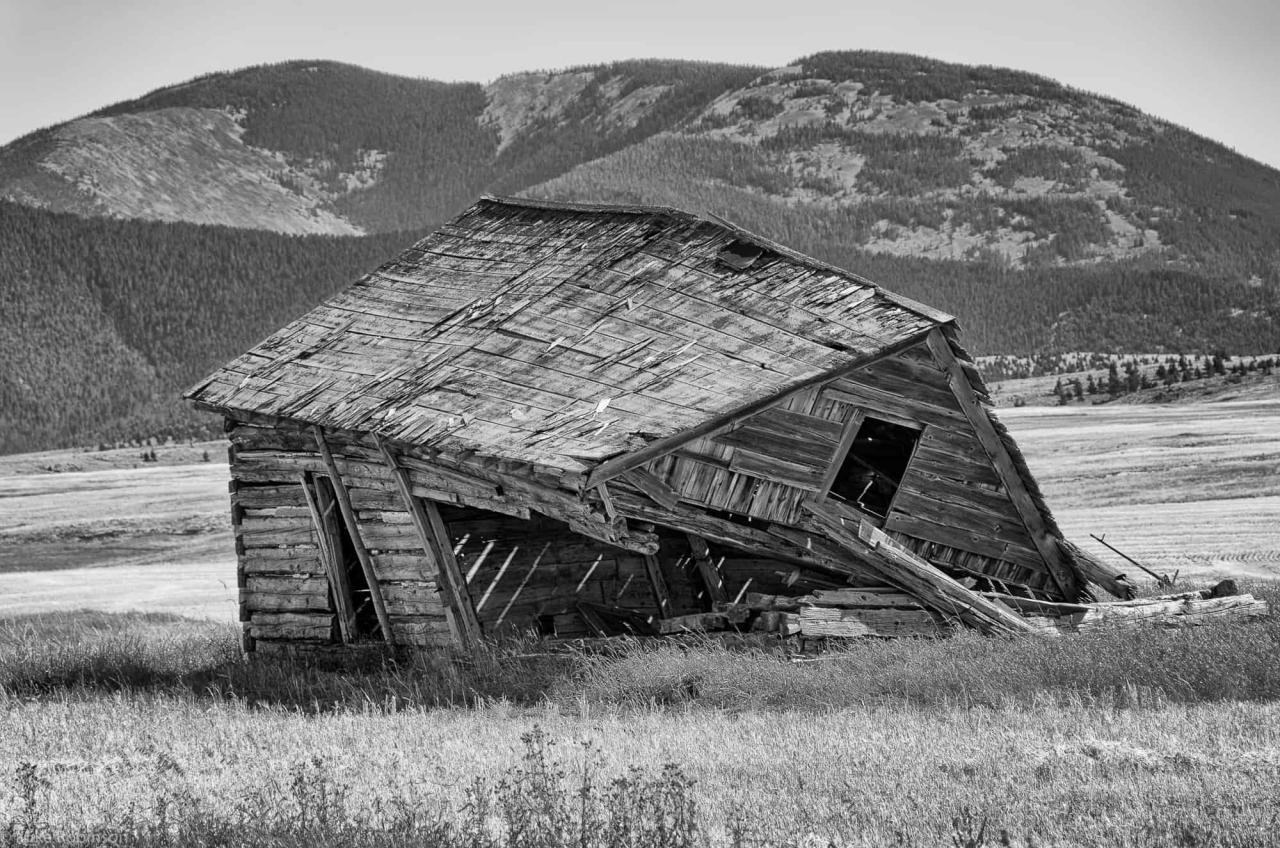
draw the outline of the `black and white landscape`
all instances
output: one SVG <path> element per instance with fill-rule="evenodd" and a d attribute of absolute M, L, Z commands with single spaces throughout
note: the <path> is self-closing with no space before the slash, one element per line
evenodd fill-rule
<path fill-rule="evenodd" d="M 506 74 L 488 82 L 439 82 L 313 59 L 206 74 L 26 135 L 0 150 L 0 659 L 0 845 L 692 846 L 697 845 L 1271 845 L 1280 811 L 1280 625 L 1275 617 L 1180 628 L 1115 628 L 1051 637 L 864 640 L 824 645 L 708 635 L 664 642 L 553 645 L 524 633 L 468 651 L 242 660 L 224 422 L 180 401 L 181 391 L 396 255 L 486 194 L 546 200 L 664 206 L 719 217 L 953 315 L 1064 535 L 1134 580 L 1144 597 L 1199 590 L 1227 578 L 1275 607 L 1280 595 L 1280 170 L 1126 103 L 1022 71 L 865 50 L 812 53 L 778 67 L 651 59 Z M 1089 537 L 1101 536 L 1162 577 L 1161 585 Z M 280 521 L 309 514 L 284 505 Z"/>

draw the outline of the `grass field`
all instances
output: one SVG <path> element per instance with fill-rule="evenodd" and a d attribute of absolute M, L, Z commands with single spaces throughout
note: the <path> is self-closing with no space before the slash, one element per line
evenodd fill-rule
<path fill-rule="evenodd" d="M 373 660 L 355 668 L 296 667 L 277 661 L 238 663 L 232 626 L 159 615 L 60 614 L 11 622 L 0 629 L 0 677 L 5 729 L 0 745 L 7 785 L 0 785 L 0 844 L 229 845 L 1152 845 L 1268 845 L 1280 824 L 1280 623 L 1222 625 L 1183 632 L 1144 631 L 1054 640 L 959 639 L 861 644 L 802 664 L 765 652 L 729 652 L 711 643 L 624 647 L 608 655 L 549 655 L 520 644 L 500 646 L 464 663 L 426 657 L 389 667 Z"/>
<path fill-rule="evenodd" d="M 1172 632 L 1105 633 L 1043 642 L 963 638 L 861 645 L 805 663 L 765 652 L 727 652 L 714 644 L 630 646 L 609 655 L 551 655 L 533 643 L 505 645 L 466 661 L 432 656 L 389 665 L 374 657 L 354 669 L 238 661 L 234 624 L 234 563 L 225 524 L 225 466 L 175 454 L 174 462 L 140 465 L 126 452 L 116 457 L 0 458 L 0 617 L 0 787 L 0 845 L 815 845 L 993 845 L 1260 846 L 1280 843 L 1280 627 L 1275 621 Z M 1002 410 L 1066 533 L 1115 563 L 1087 534 L 1098 533 L 1162 571 L 1181 569 L 1184 582 L 1216 577 L 1275 578 L 1280 570 L 1280 400 L 1169 406 Z M 1253 588 L 1280 604 L 1276 588 L 1259 582 Z"/>

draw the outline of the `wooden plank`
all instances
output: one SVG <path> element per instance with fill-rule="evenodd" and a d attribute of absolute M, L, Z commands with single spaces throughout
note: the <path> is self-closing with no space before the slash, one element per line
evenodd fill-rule
<path fill-rule="evenodd" d="M 418 501 L 427 520 L 432 552 L 440 568 L 439 573 L 458 608 L 460 620 L 465 616 L 465 624 L 458 629 L 473 635 L 471 644 L 475 644 L 484 635 L 467 587 L 467 583 L 457 562 L 447 527 L 436 503 L 430 500 Z"/>
<path fill-rule="evenodd" d="M 753 610 L 760 611 L 798 611 L 801 605 L 801 599 L 796 596 L 767 594 L 754 592 L 748 592 L 744 594 L 743 603 Z"/>
<path fill-rule="evenodd" d="M 242 594 L 243 602 L 251 613 L 262 612 L 323 612 L 332 615 L 332 611 L 326 594 L 305 594 L 294 592 L 273 592 L 259 591 L 253 587 L 253 579 L 251 575 L 248 585 Z"/>
<path fill-rule="evenodd" d="M 643 468 L 637 468 L 620 475 L 628 482 L 647 495 L 661 506 L 670 509 L 675 507 L 679 501 L 679 494 L 661 479 Z"/>
<path fill-rule="evenodd" d="M 849 609 L 830 607 L 805 606 L 801 608 L 798 617 L 800 635 L 848 638 L 873 637 L 893 638 L 908 637 L 932 637 L 945 635 L 949 629 L 938 622 L 934 615 L 923 609 Z"/>
<path fill-rule="evenodd" d="M 876 578 L 877 574 L 850 564 L 847 557 L 839 553 L 830 554 L 818 551 L 807 534 L 787 527 L 770 526 L 767 530 L 726 520 L 682 504 L 676 510 L 665 510 L 642 497 L 626 491 L 617 491 L 614 498 L 619 511 L 631 518 L 682 532 L 696 534 L 715 543 L 794 565 L 801 565 L 845 578 Z"/>
<path fill-rule="evenodd" d="M 661 570 L 660 563 L 656 555 L 644 555 L 647 576 L 649 581 L 661 615 L 664 619 L 670 617 L 672 612 L 672 606 L 669 589 Z"/>
<path fill-rule="evenodd" d="M 841 588 L 830 590 L 816 590 L 808 595 L 797 599 L 797 603 L 831 607 L 852 607 L 865 608 L 888 607 L 911 609 L 922 609 L 921 603 L 915 596 L 893 590 L 885 591 L 876 591 L 868 589 Z"/>
<path fill-rule="evenodd" d="M 965 481 L 939 475 L 917 468 L 914 461 L 902 479 L 899 489 L 938 502 L 957 505 L 989 515 L 993 519 L 1016 523 L 1021 527 L 1021 520 L 1006 492 L 982 486 L 971 485 Z"/>
<path fill-rule="evenodd" d="M 858 526 L 856 534 L 846 527 L 839 516 L 820 505 L 810 503 L 805 506 L 816 520 L 817 525 L 828 539 L 868 563 L 880 572 L 885 582 L 898 587 L 944 615 L 958 618 L 967 625 L 986 633 L 1015 633 L 1038 632 L 1019 616 L 968 589 L 927 562 L 894 543 L 887 535 L 866 521 Z"/>
<path fill-rule="evenodd" d="M 712 613 L 700 613 L 659 619 L 656 623 L 658 633 L 662 635 L 672 635 L 684 633 L 692 633 L 727 630 L 730 625 L 727 616 L 722 613 L 714 612 Z"/>
<path fill-rule="evenodd" d="M 986 410 L 975 397 L 974 390 L 942 331 L 936 328 L 928 334 L 926 342 L 936 361 L 946 370 L 953 393 L 1000 477 L 1032 540 L 1064 598 L 1071 602 L 1079 598 L 1081 589 L 1076 575 L 1064 560 L 1055 538 L 1049 535 L 1042 516 Z"/>
<path fill-rule="evenodd" d="M 938 499 L 914 490 L 900 488 L 893 503 L 891 514 L 901 513 L 959 530 L 982 534 L 1000 543 L 1034 549 L 1032 541 L 1019 517 L 1013 513 L 1012 504 L 1005 513 L 994 513 L 983 507 L 952 501 Z"/>
<path fill-rule="evenodd" d="M 1109 593 L 1118 598 L 1129 600 L 1136 597 L 1137 588 L 1129 581 L 1124 573 L 1100 560 L 1071 542 L 1059 538 L 1059 544 L 1069 558 L 1073 560 L 1084 578 L 1100 586 Z"/>
<path fill-rule="evenodd" d="M 327 613 L 278 612 L 256 611 L 248 622 L 248 630 L 254 639 L 327 642 L 331 639 L 334 615 Z"/>
<path fill-rule="evenodd" d="M 917 444 L 908 473 L 914 470 L 939 477 L 963 482 L 969 485 L 984 485 L 990 487 L 1002 487 L 1002 482 L 986 455 L 978 448 L 979 457 L 968 453 L 956 452 L 934 440 L 927 437 L 928 431 L 937 431 L 936 427 L 930 426 Z"/>
<path fill-rule="evenodd" d="M 348 578 L 341 557 L 341 550 L 337 545 L 338 539 L 331 531 L 329 522 L 337 518 L 333 513 L 334 504 L 330 503 L 322 508 L 316 494 L 312 489 L 312 481 L 306 473 L 300 476 L 300 485 L 316 528 L 320 558 L 326 573 L 338 623 L 340 640 L 344 644 L 351 642 L 355 631 L 354 603 Z"/>
<path fill-rule="evenodd" d="M 704 587 L 712 603 L 722 603 L 727 600 L 724 585 L 720 573 L 712 559 L 709 547 L 705 539 L 695 533 L 687 533 L 686 537 L 690 545 L 692 555 Z"/>
<path fill-rule="evenodd" d="M 447 600 L 446 609 L 449 624 L 457 642 L 464 647 L 470 648 L 478 644 L 482 632 L 464 582 L 454 579 L 454 574 L 444 565 L 445 555 L 442 548 L 448 547 L 448 556 L 452 557 L 452 545 L 441 545 L 422 501 L 414 496 L 408 473 L 402 468 L 386 442 L 378 437 L 377 442 L 392 476 L 397 485 L 403 505 L 407 509 L 422 549 L 432 570 L 432 574 L 423 577 L 437 577 L 445 588 Z M 453 571 L 457 571 L 456 559 Z"/>
<path fill-rule="evenodd" d="M 1040 555 L 1035 549 L 1000 541 L 985 533 L 973 529 L 959 528 L 894 511 L 882 527 L 887 532 L 900 533 L 915 539 L 931 542 L 997 560 L 1006 561 L 1036 572 L 1046 573 Z"/>
<path fill-rule="evenodd" d="M 884 359 L 856 372 L 845 379 L 882 391 L 903 396 L 941 408 L 958 410 L 943 373 L 939 368 L 930 369 L 931 379 L 923 380 L 907 375 L 913 368 L 909 366 L 900 367 L 891 365 L 892 359 Z"/>
<path fill-rule="evenodd" d="M 824 497 L 829 493 L 832 486 L 846 457 L 854 442 L 865 416 L 865 411 L 855 407 L 845 423 L 837 447 L 832 456 L 832 460 L 823 477 L 817 489 L 817 494 Z"/>
<path fill-rule="evenodd" d="M 366 580 L 379 624 L 384 640 L 390 644 L 396 644 L 377 577 L 368 551 L 364 545 L 357 520 L 345 485 L 326 441 L 323 429 L 315 425 L 313 433 L 322 458 L 329 475 L 342 517 L 347 527 L 350 538 Z"/>
<path fill-rule="evenodd" d="M 897 415 L 908 426 L 920 427 L 927 423 L 943 427 L 953 427 L 965 422 L 964 415 L 959 411 L 944 408 L 846 380 L 837 380 L 828 385 L 824 392 L 824 397 L 864 408 L 872 415 L 890 420 L 890 416 Z M 892 419 L 896 424 L 900 419 Z"/>
<path fill-rule="evenodd" d="M 830 461 L 829 455 L 823 462 L 809 465 L 801 465 L 779 459 L 775 456 L 767 455 L 744 449 L 739 449 L 734 452 L 729 467 L 731 471 L 766 481 L 775 482 L 796 488 L 807 494 L 816 492 Z"/>
<path fill-rule="evenodd" d="M 276 546 L 250 548 L 247 555 L 259 560 L 311 560 L 319 563 L 319 551 L 314 542 L 296 545 L 278 547 Z"/>

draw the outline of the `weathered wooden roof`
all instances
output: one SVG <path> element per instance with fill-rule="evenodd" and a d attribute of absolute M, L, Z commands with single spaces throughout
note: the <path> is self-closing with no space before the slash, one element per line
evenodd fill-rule
<path fill-rule="evenodd" d="M 486 198 L 406 251 L 217 371 L 185 395 L 206 408 L 274 415 L 340 429 L 371 432 L 396 441 L 478 453 L 583 473 L 604 460 L 724 416 L 951 321 L 951 317 L 890 293 L 853 274 L 806 257 L 728 224 L 670 209 L 574 205 Z"/>

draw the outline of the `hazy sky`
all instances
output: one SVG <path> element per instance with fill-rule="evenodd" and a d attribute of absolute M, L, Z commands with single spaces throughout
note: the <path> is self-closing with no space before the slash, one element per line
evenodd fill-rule
<path fill-rule="evenodd" d="M 909 52 L 946 60 L 1011 67 L 1043 74 L 1076 87 L 1109 95 L 1230 145 L 1246 154 L 1280 168 L 1280 0 L 1085 0 L 1045 2 L 998 0 L 771 0 L 767 3 L 711 0 L 593 0 L 461 0 L 402 3 L 389 0 L 0 0 L 0 145 L 34 129 L 207 72 L 294 58 L 335 59 L 404 75 L 485 82 L 504 73 L 630 58 L 669 57 L 777 66 L 822 49 L 874 49 Z"/>

